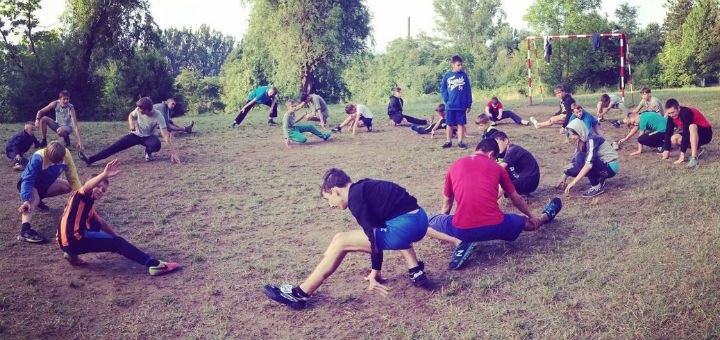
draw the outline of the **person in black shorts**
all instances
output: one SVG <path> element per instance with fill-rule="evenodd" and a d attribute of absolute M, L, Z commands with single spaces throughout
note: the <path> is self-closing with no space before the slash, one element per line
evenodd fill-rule
<path fill-rule="evenodd" d="M 500 165 L 505 168 L 509 175 L 512 183 L 518 193 L 527 195 L 535 191 L 538 187 L 540 180 L 540 168 L 534 156 L 528 151 L 520 146 L 511 143 L 507 134 L 501 131 L 497 131 L 494 135 L 494 139 L 498 143 L 500 152 L 497 160 Z"/>

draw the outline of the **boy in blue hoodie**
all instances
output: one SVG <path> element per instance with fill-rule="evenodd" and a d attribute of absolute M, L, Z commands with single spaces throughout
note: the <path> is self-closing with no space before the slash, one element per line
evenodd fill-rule
<path fill-rule="evenodd" d="M 33 122 L 27 122 L 24 127 L 24 129 L 12 137 L 8 142 L 6 146 L 6 155 L 13 163 L 13 169 L 17 171 L 23 171 L 28 161 L 25 157 L 25 153 L 28 152 L 34 144 L 37 149 L 40 145 L 40 143 L 35 136 L 35 130 L 36 128 Z"/>
<path fill-rule="evenodd" d="M 452 70 L 447 72 L 443 78 L 441 85 L 441 95 L 446 108 L 446 124 L 452 128 L 446 130 L 446 143 L 442 145 L 442 148 L 450 148 L 452 145 L 452 130 L 457 127 L 458 133 L 458 147 L 462 149 L 468 148 L 463 141 L 466 134 L 467 113 L 469 113 L 472 105 L 472 97 L 470 80 L 467 75 L 463 70 L 463 60 L 460 56 L 456 55 L 452 57 Z"/>

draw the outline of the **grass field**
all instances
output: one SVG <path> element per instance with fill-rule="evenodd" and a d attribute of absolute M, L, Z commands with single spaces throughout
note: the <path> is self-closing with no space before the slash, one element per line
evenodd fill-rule
<path fill-rule="evenodd" d="M 411 287 L 401 255 L 387 252 L 383 274 L 392 290 L 389 299 L 368 293 L 363 278 L 369 266 L 369 255 L 353 253 L 319 291 L 307 310 L 296 312 L 268 300 L 260 290 L 262 283 L 298 283 L 313 269 L 335 232 L 359 228 L 348 211 L 331 210 L 318 195 L 321 174 L 329 167 L 343 167 L 355 180 L 365 177 L 392 180 L 406 187 L 430 213 L 441 210 L 444 173 L 454 160 L 471 154 L 472 150 L 440 150 L 441 140 L 417 135 L 409 129 L 388 126 L 383 106 L 374 107 L 376 133 L 340 134 L 323 144 L 311 137 L 309 145 L 285 148 L 279 127 L 266 127 L 264 110 L 252 112 L 248 121 L 235 130 L 226 129 L 230 116 L 197 117 L 197 133 L 176 138 L 184 165 L 172 166 L 164 149 L 153 163 L 145 163 L 139 146 L 119 154 L 124 171 L 113 180 L 105 200 L 96 206 L 121 235 L 152 255 L 184 264 L 182 272 L 151 278 L 146 269 L 114 254 L 85 255 L 88 267 L 72 268 L 63 260 L 56 244 L 28 245 L 14 240 L 19 229 L 17 175 L 8 166 L 0 171 L 0 192 L 6 203 L 0 209 L 0 277 L 0 339 L 49 338 L 234 338 L 238 339 L 359 338 L 425 338 L 618 339 L 641 338 L 678 339 L 720 339 L 720 217 L 716 210 L 720 195 L 720 149 L 714 140 L 697 169 L 688 170 L 649 152 L 630 158 L 632 144 L 621 151 L 620 175 L 608 181 L 608 192 L 594 199 L 582 199 L 579 194 L 590 185 L 585 180 L 564 202 L 564 209 L 556 221 L 533 233 L 524 233 L 514 243 L 490 242 L 478 246 L 462 271 L 447 271 L 451 246 L 427 239 L 417 245 L 418 256 L 425 261 L 434 289 L 426 290 Z M 503 123 L 497 127 L 534 154 L 541 164 L 541 187 L 528 201 L 537 212 L 547 198 L 561 194 L 553 188 L 574 148 L 564 143 L 556 128 L 538 130 Z M 673 96 L 702 110 L 713 124 L 720 127 L 720 89 L 695 89 L 656 92 L 662 100 Z M 127 132 L 127 122 L 81 124 L 89 152 L 96 152 Z M 35 215 L 33 226 L 47 237 L 53 236 L 67 197 L 46 199 L 52 210 Z M 506 103 L 515 113 L 545 119 L 556 110 L 556 100 L 546 98 L 544 105 L 528 107 L 522 102 Z M 429 116 L 435 104 L 406 102 L 406 112 L 416 116 Z M 614 141 L 627 131 L 603 125 L 602 133 Z M 18 124 L 0 126 L 2 141 L 21 128 Z M 101 164 L 92 167 L 78 166 L 81 177 L 102 171 Z M 578 96 L 578 102 L 593 108 L 598 96 Z M 332 106 L 331 124 L 344 118 L 340 106 Z M 508 211 L 517 212 L 511 205 L 503 203 Z M 476 98 L 476 111 L 484 104 Z"/>

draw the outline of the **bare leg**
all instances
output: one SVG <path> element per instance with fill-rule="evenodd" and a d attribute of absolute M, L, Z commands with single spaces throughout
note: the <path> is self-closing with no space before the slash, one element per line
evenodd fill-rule
<path fill-rule="evenodd" d="M 448 143 L 451 143 L 452 139 L 452 134 L 454 127 L 450 126 L 447 126 L 446 129 L 446 138 Z"/>
<path fill-rule="evenodd" d="M 695 124 L 690 124 L 689 127 L 689 132 L 691 151 L 691 157 L 696 158 L 698 149 L 699 141 L 698 126 Z"/>
<path fill-rule="evenodd" d="M 311 296 L 317 288 L 337 269 L 348 252 L 370 252 L 370 242 L 362 230 L 352 230 L 354 231 L 343 232 L 336 234 L 327 249 L 323 258 L 310 275 L 300 286 L 303 291 Z"/>
<path fill-rule="evenodd" d="M 458 125 L 458 141 L 459 143 L 463 143 L 466 131 L 466 126 L 464 125 Z"/>
<path fill-rule="evenodd" d="M 406 261 L 408 268 L 411 269 L 417 267 L 419 264 L 414 248 L 410 247 L 409 249 L 399 250 L 399 251 L 402 255 Z"/>
<path fill-rule="evenodd" d="M 69 131 L 64 127 L 62 127 L 57 130 L 57 134 L 61 137 L 68 137 L 69 135 Z"/>
<path fill-rule="evenodd" d="M 437 231 L 431 228 L 428 228 L 426 236 L 435 239 L 446 242 L 451 243 L 456 247 L 459 246 L 462 241 L 462 240 L 456 238 L 446 234 Z"/>
<path fill-rule="evenodd" d="M 40 121 L 40 125 L 41 129 L 42 138 L 44 141 L 47 137 L 48 122 L 52 121 L 53 120 L 48 117 L 42 117 Z"/>
<path fill-rule="evenodd" d="M 546 121 L 538 124 L 539 127 L 549 127 L 553 125 L 557 125 L 562 124 L 562 123 L 564 120 L 564 118 L 559 115 L 558 116 L 554 116 L 549 119 Z"/>
<path fill-rule="evenodd" d="M 33 188 L 30 202 L 31 208 L 29 212 L 23 212 L 21 215 L 21 223 L 31 223 L 33 213 L 36 211 L 38 205 L 40 200 L 38 192 L 36 188 Z"/>
<path fill-rule="evenodd" d="M 71 187 L 69 183 L 65 180 L 61 179 L 57 179 L 48 189 L 46 195 L 46 197 L 52 197 L 62 195 L 70 192 L 72 188 Z"/>

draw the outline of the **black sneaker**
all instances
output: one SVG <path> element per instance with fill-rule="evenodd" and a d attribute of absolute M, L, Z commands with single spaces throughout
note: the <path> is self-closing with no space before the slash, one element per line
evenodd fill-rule
<path fill-rule="evenodd" d="M 25 167 L 21 162 L 15 162 L 12 168 L 16 171 L 23 171 Z"/>
<path fill-rule="evenodd" d="M 78 150 L 78 156 L 82 161 L 86 163 L 87 166 L 89 166 L 92 164 L 89 159 L 86 155 L 83 150 Z"/>
<path fill-rule="evenodd" d="M 23 231 L 18 235 L 17 239 L 21 241 L 25 241 L 25 242 L 38 244 L 43 243 L 47 240 L 42 236 L 32 229 L 28 229 L 28 230 Z"/>
<path fill-rule="evenodd" d="M 191 121 L 190 125 L 188 125 L 188 126 L 184 128 L 184 130 L 187 134 L 191 134 L 195 123 L 194 121 L 195 120 Z"/>
<path fill-rule="evenodd" d="M 305 308 L 306 302 L 310 299 L 307 297 L 302 297 L 297 295 L 293 293 L 293 287 L 288 284 L 279 287 L 272 285 L 264 285 L 263 290 L 264 294 L 269 298 L 273 300 L 286 305 L 292 308 L 297 310 Z"/>
<path fill-rule="evenodd" d="M 40 210 L 45 211 L 49 210 L 49 208 L 41 199 L 37 207 Z"/>
<path fill-rule="evenodd" d="M 620 128 L 622 124 L 622 122 L 618 120 L 614 120 L 610 123 L 616 128 Z"/>
<path fill-rule="evenodd" d="M 458 270 L 463 264 L 469 256 L 474 248 L 475 242 L 464 241 L 453 250 L 452 260 L 449 264 L 448 268 L 451 270 Z"/>
<path fill-rule="evenodd" d="M 40 143 L 38 147 L 38 149 L 47 147 L 47 140 L 45 139 L 43 139 Z"/>
<path fill-rule="evenodd" d="M 238 124 L 234 122 L 232 124 L 227 127 L 230 128 L 231 128 L 231 129 L 236 127 Z"/>
<path fill-rule="evenodd" d="M 425 272 L 424 271 L 424 262 L 420 261 L 419 262 L 418 266 L 409 270 L 409 277 L 411 281 L 415 287 L 421 287 L 426 285 L 428 280 Z"/>
<path fill-rule="evenodd" d="M 605 192 L 604 188 L 599 185 L 597 185 L 592 187 L 582 194 L 582 197 L 586 198 L 590 198 L 598 196 Z"/>
<path fill-rule="evenodd" d="M 269 119 L 267 124 L 269 125 L 267 126 L 277 126 L 278 124 L 271 119 Z"/>
<path fill-rule="evenodd" d="M 466 149 L 467 147 L 467 145 L 465 143 L 461 142 L 459 143 L 458 144 L 458 148 L 462 149 Z"/>
<path fill-rule="evenodd" d="M 63 137 L 65 144 L 66 148 L 70 148 L 71 146 L 71 142 L 69 137 L 67 136 L 65 137 Z"/>
<path fill-rule="evenodd" d="M 562 208 L 562 202 L 560 198 L 556 197 L 555 197 L 551 199 L 544 205 L 542 212 L 548 216 L 548 221 L 545 223 L 548 223 L 552 221 L 561 210 Z"/>
<path fill-rule="evenodd" d="M 664 152 L 664 148 L 662 147 L 658 147 L 655 151 L 656 154 L 662 154 Z"/>
<path fill-rule="evenodd" d="M 338 126 L 338 127 L 332 129 L 331 131 L 335 133 L 340 133 L 342 128 Z"/>
<path fill-rule="evenodd" d="M 441 146 L 444 150 L 445 149 L 452 147 L 452 143 L 450 142 L 448 142 L 444 144 Z"/>

